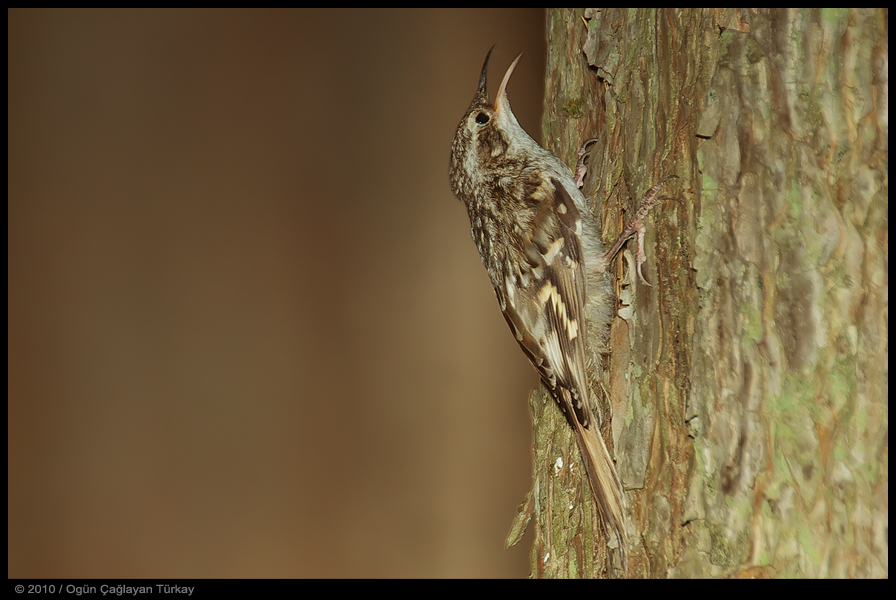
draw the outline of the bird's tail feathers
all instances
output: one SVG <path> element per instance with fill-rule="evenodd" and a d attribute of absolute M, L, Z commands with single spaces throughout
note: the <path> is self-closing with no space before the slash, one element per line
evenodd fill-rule
<path fill-rule="evenodd" d="M 622 488 L 612 459 L 595 422 L 591 421 L 591 428 L 586 429 L 574 419 L 574 427 L 590 482 L 605 524 L 612 529 L 618 539 L 624 568 L 626 564 L 626 543 L 624 535 L 624 515 L 622 503 Z"/>

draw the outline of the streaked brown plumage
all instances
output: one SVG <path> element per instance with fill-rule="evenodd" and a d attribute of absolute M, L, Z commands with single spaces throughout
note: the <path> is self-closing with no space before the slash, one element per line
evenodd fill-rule
<path fill-rule="evenodd" d="M 606 267 L 609 260 L 599 236 L 600 229 L 568 167 L 533 140 L 521 127 L 512 113 L 506 93 L 507 83 L 520 57 L 508 68 L 493 104 L 487 99 L 487 73 L 490 51 L 482 70 L 478 90 L 458 128 L 452 146 L 450 177 L 452 191 L 467 207 L 473 237 L 494 288 L 501 310 L 517 341 L 539 373 L 573 427 L 591 485 L 605 521 L 618 538 L 625 562 L 624 519 L 621 484 L 598 427 L 607 417 L 590 398 L 589 369 L 600 378 L 600 349 L 605 345 L 612 314 L 613 299 Z"/>

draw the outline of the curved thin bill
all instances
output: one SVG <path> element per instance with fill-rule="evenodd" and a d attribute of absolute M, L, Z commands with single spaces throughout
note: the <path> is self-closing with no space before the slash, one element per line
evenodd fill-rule
<path fill-rule="evenodd" d="M 522 56 L 521 52 L 507 70 L 501 83 L 497 93 L 493 110 L 498 111 L 502 102 L 506 95 L 506 87 L 515 68 Z"/>
<path fill-rule="evenodd" d="M 486 55 L 480 76 L 479 84 L 477 92 L 477 97 L 484 101 L 486 103 L 488 102 L 487 83 L 487 77 L 489 61 L 495 47 L 494 44 Z"/>

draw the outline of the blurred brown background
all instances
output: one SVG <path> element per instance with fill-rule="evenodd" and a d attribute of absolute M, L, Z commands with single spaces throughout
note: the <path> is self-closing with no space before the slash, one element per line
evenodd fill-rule
<path fill-rule="evenodd" d="M 447 187 L 447 163 L 452 132 L 475 92 L 480 64 L 493 43 L 492 92 L 517 52 L 526 52 L 508 91 L 524 128 L 539 138 L 544 42 L 542 11 L 9 11 L 8 23 L 8 577 L 525 576 L 529 539 L 507 552 L 503 540 L 530 482 L 530 428 L 525 397 L 537 379 L 507 331 L 472 241 L 465 211 Z"/>

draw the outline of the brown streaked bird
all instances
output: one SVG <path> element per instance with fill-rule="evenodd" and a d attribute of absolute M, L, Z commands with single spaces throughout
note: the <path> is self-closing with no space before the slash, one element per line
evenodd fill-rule
<path fill-rule="evenodd" d="M 600 423 L 609 418 L 592 399 L 589 372 L 596 381 L 601 377 L 600 351 L 605 347 L 613 309 L 613 299 L 607 267 L 612 255 L 605 252 L 598 224 L 567 165 L 543 148 L 524 131 L 512 113 L 505 89 L 521 55 L 508 67 L 493 103 L 488 98 L 486 78 L 491 49 L 482 68 L 478 89 L 453 139 L 449 174 L 452 191 L 466 206 L 471 224 L 471 232 L 505 318 L 515 338 L 566 415 L 573 428 L 590 484 L 606 525 L 618 538 L 624 566 L 627 562 L 621 485 L 612 459 L 600 433 Z"/>

